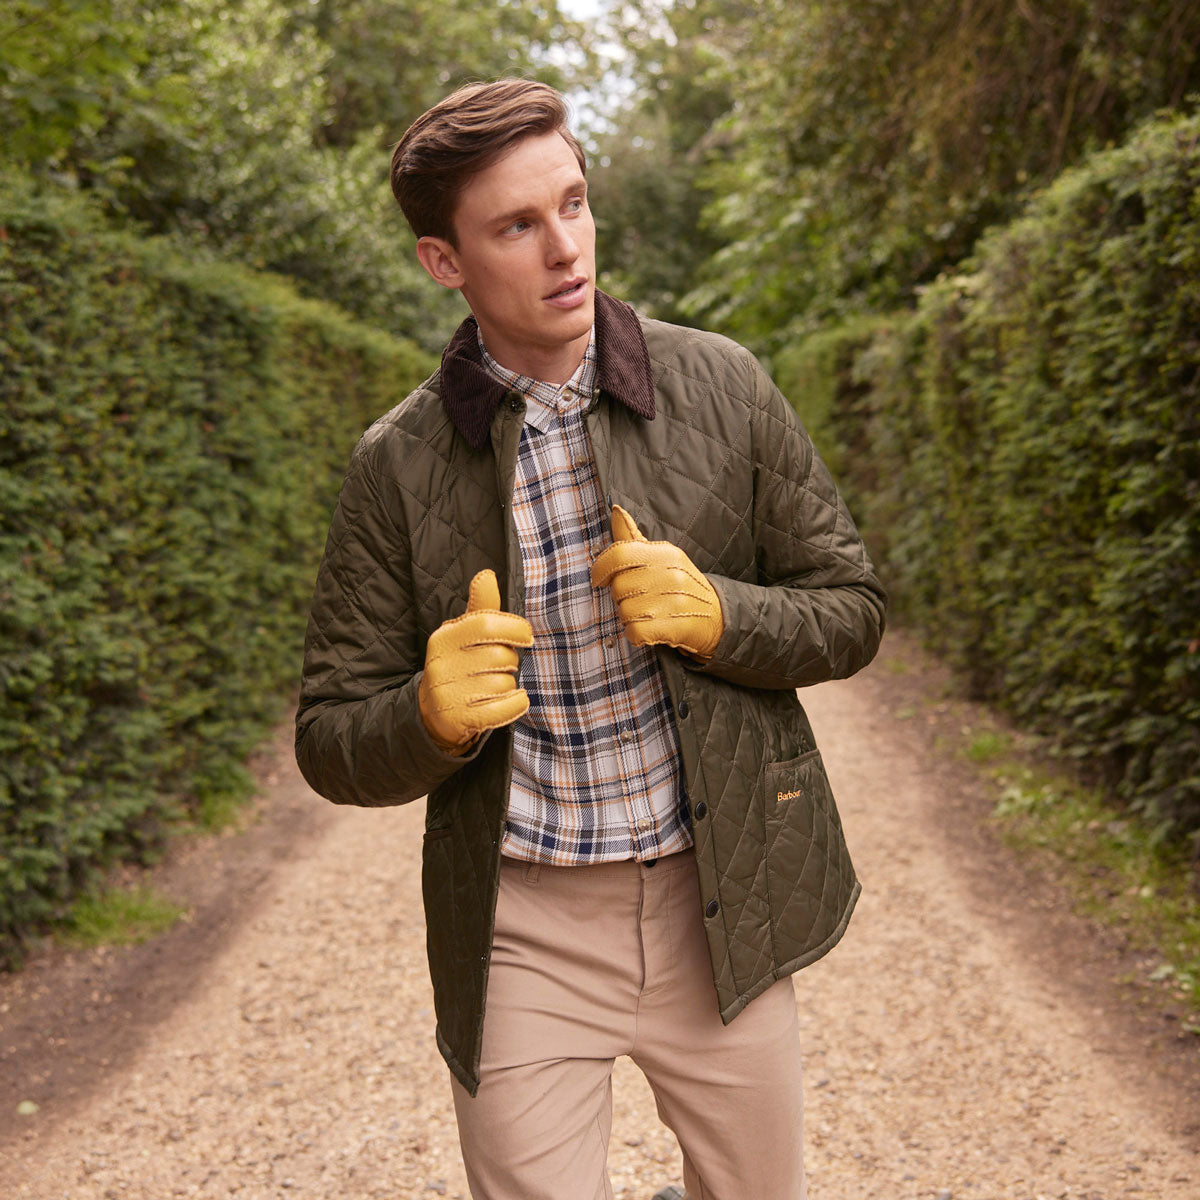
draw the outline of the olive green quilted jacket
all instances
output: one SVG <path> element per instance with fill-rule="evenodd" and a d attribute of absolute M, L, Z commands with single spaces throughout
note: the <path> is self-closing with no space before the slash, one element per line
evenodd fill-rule
<path fill-rule="evenodd" d="M 631 513 L 647 537 L 675 542 L 707 575 L 720 599 L 726 629 L 710 660 L 702 666 L 663 646 L 658 651 L 674 708 L 699 870 L 698 916 L 706 927 L 719 1013 L 727 1023 L 774 981 L 818 959 L 841 938 L 859 891 L 826 775 L 796 688 L 855 673 L 873 657 L 883 629 L 884 596 L 850 516 L 793 412 L 750 353 L 721 337 L 639 318 L 626 305 L 597 293 L 598 399 L 586 417 L 601 488 Z M 423 889 L 440 1049 L 455 1074 L 472 1093 L 477 1087 L 487 977 L 510 768 L 511 731 L 493 730 L 465 759 L 445 755 L 429 740 L 416 700 L 428 636 L 443 622 L 464 612 L 470 579 L 484 567 L 496 570 L 507 609 L 523 612 L 522 560 L 509 509 L 525 404 L 483 369 L 470 317 L 445 351 L 440 370 L 364 434 L 349 465 L 321 564 L 306 642 L 295 750 L 304 776 L 319 793 L 340 804 L 397 805 L 428 795 L 423 852 Z"/>

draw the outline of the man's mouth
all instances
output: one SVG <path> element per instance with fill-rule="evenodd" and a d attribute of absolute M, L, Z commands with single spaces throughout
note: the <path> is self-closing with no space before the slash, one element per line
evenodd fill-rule
<path fill-rule="evenodd" d="M 567 281 L 556 290 L 543 298 L 549 301 L 559 301 L 575 299 L 581 297 L 588 281 L 583 277 L 578 277 Z"/>

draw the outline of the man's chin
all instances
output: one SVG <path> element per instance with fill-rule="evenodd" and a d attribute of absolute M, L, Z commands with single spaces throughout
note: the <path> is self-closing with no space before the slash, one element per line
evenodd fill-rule
<path fill-rule="evenodd" d="M 578 306 L 560 314 L 563 322 L 563 328 L 570 331 L 567 335 L 570 341 L 590 333 L 595 317 L 595 305 L 593 289 L 589 286 L 586 297 Z"/>

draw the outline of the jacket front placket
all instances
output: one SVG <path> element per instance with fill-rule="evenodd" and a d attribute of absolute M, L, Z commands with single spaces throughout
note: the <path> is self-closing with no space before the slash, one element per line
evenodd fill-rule
<path fill-rule="evenodd" d="M 495 464 L 497 493 L 503 513 L 505 578 L 502 589 L 505 610 L 525 616 L 525 592 L 522 556 L 512 508 L 517 460 L 524 423 L 525 399 L 514 392 L 508 392 L 497 408 L 489 431 Z"/>

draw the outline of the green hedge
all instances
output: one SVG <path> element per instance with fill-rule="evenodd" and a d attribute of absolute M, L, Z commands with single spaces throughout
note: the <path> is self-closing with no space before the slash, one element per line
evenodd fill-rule
<path fill-rule="evenodd" d="M 297 676 L 306 609 L 327 523 L 349 451 L 361 430 L 432 368 L 415 348 L 353 324 L 330 307 L 298 299 L 283 284 L 227 265 L 191 263 L 170 249 L 111 231 L 76 200 L 0 175 L 0 961 L 15 959 L 26 934 L 57 913 L 104 862 L 153 852 L 169 822 L 244 778 L 243 759 L 279 712 Z"/>
<path fill-rule="evenodd" d="M 1173 835 L 1200 833 L 1200 116 L 1178 116 L 1147 125 L 1123 148 L 1098 154 L 1042 194 L 1019 221 L 989 234 L 959 275 L 937 281 L 912 314 L 832 332 L 793 353 L 817 382 L 810 401 L 818 428 L 826 431 L 866 537 L 880 558 L 897 603 L 966 674 L 976 695 L 1000 700 L 1041 729 L 1126 802 Z M 781 382 L 802 377 L 793 367 Z"/>

